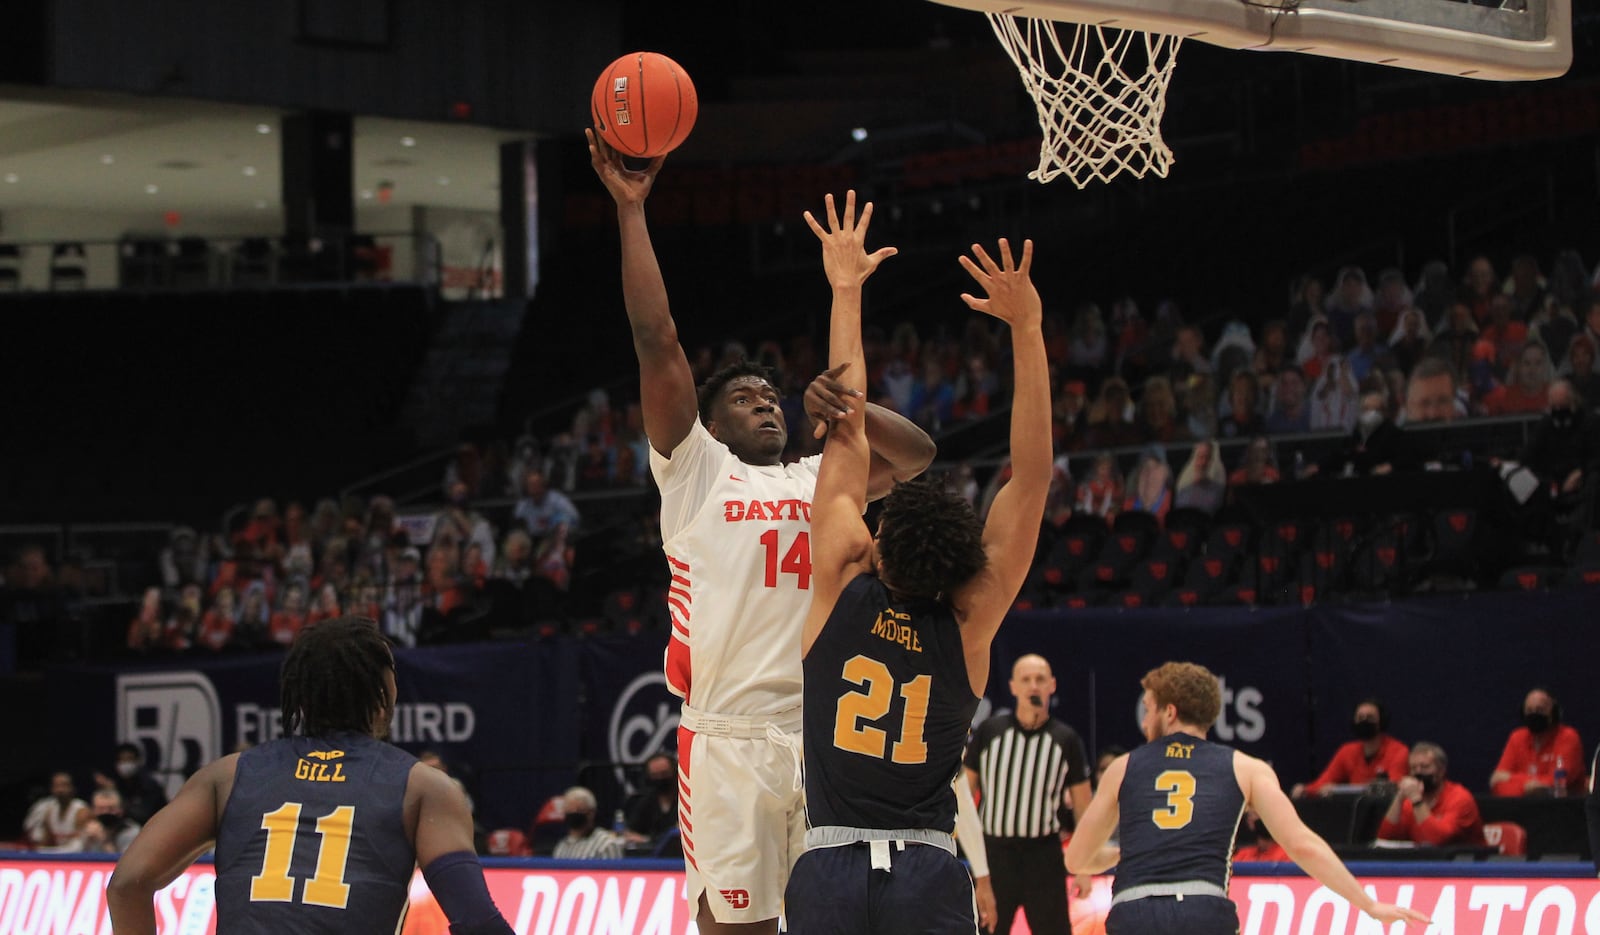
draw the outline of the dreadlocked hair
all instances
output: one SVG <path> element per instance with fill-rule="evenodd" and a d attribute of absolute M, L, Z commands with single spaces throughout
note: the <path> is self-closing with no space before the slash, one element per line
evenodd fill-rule
<path fill-rule="evenodd" d="M 283 663 L 280 675 L 281 704 L 286 735 L 322 736 L 339 730 L 365 734 L 371 732 L 374 715 L 388 706 L 384 674 L 395 667 L 389 643 L 372 620 L 360 617 L 342 617 L 321 621 L 304 629 L 293 642 Z"/>
<path fill-rule="evenodd" d="M 911 596 L 934 597 L 955 591 L 985 567 L 987 557 L 982 544 L 983 526 L 968 502 L 946 488 L 942 482 L 925 476 L 896 484 L 883 502 L 877 552 L 882 562 L 884 578 L 893 589 Z"/>
<path fill-rule="evenodd" d="M 757 362 L 746 359 L 741 359 L 713 373 L 701 386 L 698 391 L 698 404 L 699 416 L 702 423 L 711 422 L 711 411 L 716 401 L 720 398 L 725 387 L 734 380 L 743 377 L 759 377 L 777 389 L 778 381 L 776 373 L 770 368 Z"/>

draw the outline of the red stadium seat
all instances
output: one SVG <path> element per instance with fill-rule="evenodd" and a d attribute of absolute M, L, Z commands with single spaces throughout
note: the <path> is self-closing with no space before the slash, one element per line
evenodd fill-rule
<path fill-rule="evenodd" d="M 489 832 L 486 838 L 486 848 L 488 853 L 493 856 L 523 857 L 532 856 L 533 851 L 526 835 L 520 830 L 513 828 L 502 828 Z"/>
<path fill-rule="evenodd" d="M 1511 821 L 1485 822 L 1483 829 L 1485 843 L 1498 849 L 1500 854 L 1509 856 L 1526 855 L 1527 849 L 1527 832 L 1521 824 Z"/>

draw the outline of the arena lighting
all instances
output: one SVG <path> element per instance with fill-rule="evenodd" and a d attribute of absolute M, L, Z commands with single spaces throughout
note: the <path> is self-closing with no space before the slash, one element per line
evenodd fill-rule
<path fill-rule="evenodd" d="M 247 165 L 242 168 L 242 175 L 249 177 L 254 177 L 257 173 L 257 169 L 253 166 Z"/>
<path fill-rule="evenodd" d="M 417 144 L 416 138 L 409 136 L 404 136 L 400 138 L 400 143 L 403 147 L 410 148 L 415 147 Z"/>
<path fill-rule="evenodd" d="M 271 126 L 265 123 L 258 123 L 256 126 L 256 131 L 258 134 L 267 135 L 272 132 Z"/>
<path fill-rule="evenodd" d="M 115 161 L 114 156 L 110 154 L 102 154 L 99 160 L 102 165 L 111 166 Z"/>
<path fill-rule="evenodd" d="M 4 181 L 9 184 L 15 184 L 19 182 L 20 178 L 18 174 L 14 173 L 7 173 L 4 177 Z"/>
<path fill-rule="evenodd" d="M 869 134 L 868 130 L 864 127 L 857 127 L 851 129 L 851 136 L 854 141 L 861 142 L 867 139 Z"/>
<path fill-rule="evenodd" d="M 151 195 L 156 195 L 159 191 L 158 185 L 153 184 L 146 184 L 144 188 L 145 193 Z"/>

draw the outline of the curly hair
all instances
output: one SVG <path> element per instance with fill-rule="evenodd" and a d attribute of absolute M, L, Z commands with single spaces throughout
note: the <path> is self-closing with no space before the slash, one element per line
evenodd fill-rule
<path fill-rule="evenodd" d="M 388 642 L 371 619 L 359 617 L 340 617 L 319 622 L 303 630 L 290 647 L 279 676 L 284 733 L 323 736 L 336 731 L 370 733 L 375 715 L 390 705 L 385 683 L 385 673 L 394 670 L 394 659 Z"/>
<path fill-rule="evenodd" d="M 731 382 L 742 377 L 757 377 L 764 380 L 776 389 L 778 385 L 778 377 L 772 369 L 760 363 L 746 359 L 742 359 L 719 370 L 708 377 L 698 390 L 698 409 L 701 423 L 709 423 L 712 418 L 712 408 L 721 396 L 725 387 Z"/>
<path fill-rule="evenodd" d="M 1178 719 L 1183 723 L 1204 728 L 1215 721 L 1221 710 L 1221 692 L 1217 677 L 1203 666 L 1193 663 L 1169 661 L 1158 668 L 1149 671 L 1141 680 L 1141 686 L 1152 694 L 1158 707 L 1163 708 L 1170 703 L 1176 707 Z"/>
<path fill-rule="evenodd" d="M 948 490 L 941 481 L 925 476 L 896 484 L 883 503 L 877 550 L 882 563 L 884 577 L 893 589 L 910 596 L 934 597 L 951 593 L 975 576 L 988 562 L 982 543 L 983 527 L 971 506 L 960 496 Z"/>

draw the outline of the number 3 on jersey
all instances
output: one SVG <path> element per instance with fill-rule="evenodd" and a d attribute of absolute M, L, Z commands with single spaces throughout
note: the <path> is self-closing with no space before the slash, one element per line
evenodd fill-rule
<path fill-rule="evenodd" d="M 800 531 L 780 559 L 780 535 L 778 529 L 771 529 L 761 535 L 759 540 L 764 547 L 765 563 L 764 587 L 778 588 L 779 572 L 796 575 L 796 589 L 808 591 L 812 572 L 812 568 L 809 550 L 809 532 Z"/>
<path fill-rule="evenodd" d="M 1176 830 L 1189 825 L 1193 817 L 1193 798 L 1197 784 L 1193 774 L 1186 770 L 1167 770 L 1160 773 L 1155 780 L 1155 790 L 1168 793 L 1166 807 L 1153 809 L 1151 815 L 1152 821 L 1162 830 Z"/>

